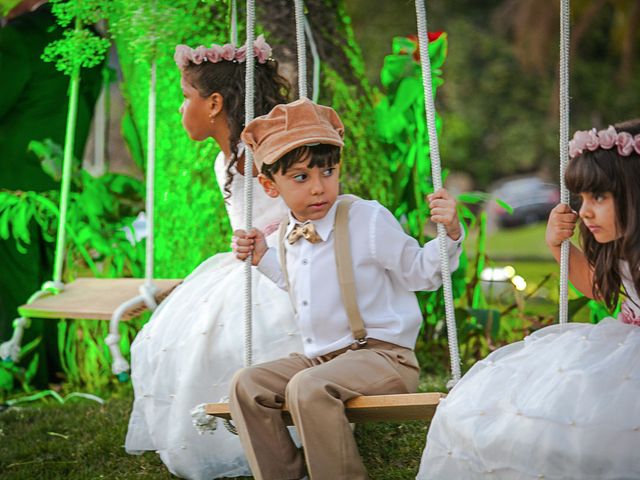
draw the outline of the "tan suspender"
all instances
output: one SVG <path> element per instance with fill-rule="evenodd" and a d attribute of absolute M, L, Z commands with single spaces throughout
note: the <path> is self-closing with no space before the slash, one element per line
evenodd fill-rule
<path fill-rule="evenodd" d="M 342 300 L 347 314 L 351 331 L 356 342 L 360 345 L 365 345 L 367 332 L 357 304 L 357 297 L 350 243 L 350 238 L 348 224 L 350 205 L 359 198 L 355 197 L 342 198 L 338 204 L 334 224 L 336 265 Z M 285 219 L 280 225 L 279 234 L 279 250 L 281 265 L 285 283 L 293 304 L 293 300 L 286 265 L 286 251 L 284 245 L 286 228 L 289 220 Z"/>
<path fill-rule="evenodd" d="M 349 325 L 355 340 L 358 344 L 362 345 L 366 344 L 366 338 L 367 332 L 357 304 L 357 295 L 353 269 L 348 223 L 350 206 L 355 200 L 355 198 L 348 198 L 342 200 L 338 205 L 334 224 L 335 244 L 335 253 L 337 270 L 342 300 L 349 320 Z"/>

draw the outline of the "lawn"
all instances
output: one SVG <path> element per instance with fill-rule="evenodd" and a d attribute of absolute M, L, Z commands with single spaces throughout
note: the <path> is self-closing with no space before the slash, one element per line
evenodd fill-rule
<path fill-rule="evenodd" d="M 132 456 L 125 453 L 123 446 L 132 399 L 131 386 L 122 386 L 104 405 L 81 399 L 75 399 L 66 404 L 48 403 L 12 408 L 0 413 L 0 477 L 4 480 L 65 479 L 74 480 L 97 479 L 175 479 L 166 469 L 155 452 L 148 452 L 140 456 Z M 424 446 L 428 423 L 421 421 L 400 423 L 375 423 L 356 426 L 356 437 L 371 478 L 375 480 L 399 480 L 415 478 Z M 422 382 L 421 389 L 434 389 L 442 391 L 446 379 L 432 378 Z"/>

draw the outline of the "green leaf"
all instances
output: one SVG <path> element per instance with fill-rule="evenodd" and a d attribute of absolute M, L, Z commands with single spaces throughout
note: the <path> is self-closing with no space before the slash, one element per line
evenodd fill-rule
<path fill-rule="evenodd" d="M 496 198 L 495 200 L 497 204 L 507 211 L 510 215 L 511 214 L 513 213 L 513 209 L 509 204 L 504 201 L 500 199 Z"/>

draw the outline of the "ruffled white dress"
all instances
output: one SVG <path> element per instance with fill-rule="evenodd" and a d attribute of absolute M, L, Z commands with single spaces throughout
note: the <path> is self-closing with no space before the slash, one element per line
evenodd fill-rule
<path fill-rule="evenodd" d="M 190 411 L 200 403 L 220 401 L 228 395 L 229 382 L 235 371 L 243 366 L 244 350 L 244 265 L 230 253 L 220 253 L 206 260 L 161 304 L 133 342 L 131 353 L 131 375 L 135 397 L 125 444 L 126 452 L 137 453 L 147 450 L 157 451 L 170 471 L 177 476 L 192 479 L 208 479 L 249 475 L 250 471 L 238 437 L 231 434 L 220 424 L 216 430 L 200 435 L 193 426 Z M 254 268 L 252 278 L 253 325 L 252 352 L 254 363 L 269 361 L 303 349 L 288 295 Z M 286 215 L 287 209 L 281 200 L 268 198 L 257 181 L 253 178 L 254 226 L 264 230 L 278 223 Z M 233 229 L 244 227 L 243 201 L 244 177 L 234 171 L 228 215 Z M 216 176 L 221 189 L 225 181 L 225 160 L 222 152 L 215 161 Z M 269 237 L 267 241 L 278 241 L 275 234 Z"/>
<path fill-rule="evenodd" d="M 572 323 L 543 328 L 521 341 L 499 349 L 472 367 L 439 406 L 428 433 L 418 479 L 490 479 L 521 480 L 530 479 L 621 480 L 640 479 L 640 301 L 631 281 L 627 264 L 621 262 L 623 281 L 628 296 L 619 319 L 608 318 L 595 325 Z"/>

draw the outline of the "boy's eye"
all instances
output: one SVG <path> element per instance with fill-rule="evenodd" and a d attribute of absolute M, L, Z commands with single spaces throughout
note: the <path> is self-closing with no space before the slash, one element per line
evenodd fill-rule
<path fill-rule="evenodd" d="M 323 174 L 323 176 L 328 177 L 332 176 L 335 170 L 335 167 L 331 167 L 326 169 L 322 172 Z"/>
<path fill-rule="evenodd" d="M 307 179 L 307 175 L 303 173 L 301 173 L 293 176 L 293 180 L 297 182 L 302 182 Z"/>

